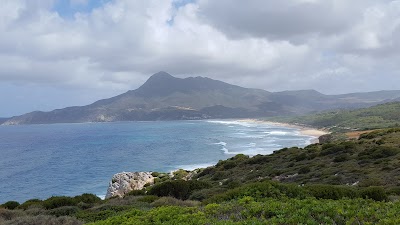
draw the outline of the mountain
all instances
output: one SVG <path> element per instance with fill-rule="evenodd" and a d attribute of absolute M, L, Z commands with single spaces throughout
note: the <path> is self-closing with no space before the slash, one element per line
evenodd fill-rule
<path fill-rule="evenodd" d="M 296 115 L 338 108 L 356 108 L 368 106 L 391 100 L 395 98 L 400 98 L 400 91 L 394 91 L 371 93 L 360 93 L 341 95 L 325 95 L 313 90 L 276 92 L 274 93 L 259 89 L 246 88 L 203 77 L 176 78 L 165 72 L 160 72 L 153 75 L 139 88 L 111 98 L 98 101 L 86 106 L 72 107 L 45 112 L 37 111 L 13 117 L 3 122 L 4 125 L 27 124 L 65 123 L 92 122 L 130 121 L 200 119 L 260 117 L 283 115 Z"/>

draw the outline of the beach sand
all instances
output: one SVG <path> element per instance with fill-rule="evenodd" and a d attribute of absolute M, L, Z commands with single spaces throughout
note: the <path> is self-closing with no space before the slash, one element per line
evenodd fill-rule
<path fill-rule="evenodd" d="M 270 125 L 285 127 L 295 128 L 299 129 L 301 135 L 314 137 L 315 139 L 311 142 L 313 143 L 317 143 L 319 142 L 318 138 L 323 135 L 328 134 L 329 134 L 329 132 L 325 130 L 322 130 L 310 127 L 303 126 L 292 124 L 286 123 L 282 123 L 270 121 L 263 120 L 257 119 L 241 119 L 243 120 L 239 120 L 239 121 L 251 123 L 267 124 Z"/>

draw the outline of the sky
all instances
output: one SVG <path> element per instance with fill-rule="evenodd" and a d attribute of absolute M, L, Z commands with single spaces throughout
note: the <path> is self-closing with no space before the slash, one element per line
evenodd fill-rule
<path fill-rule="evenodd" d="M 219 0 L 0 0 L 0 117 L 7 117 L 37 110 L 45 111 L 75 105 L 84 105 L 100 99 L 114 96 L 139 87 L 150 76 L 159 71 L 165 71 L 177 77 L 203 76 L 246 87 L 257 88 L 273 91 L 312 89 L 328 94 L 400 89 L 400 0 L 251 0 L 247 1 Z"/>

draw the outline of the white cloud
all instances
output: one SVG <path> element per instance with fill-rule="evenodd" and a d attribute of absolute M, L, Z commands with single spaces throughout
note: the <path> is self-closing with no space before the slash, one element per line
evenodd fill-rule
<path fill-rule="evenodd" d="M 64 18 L 52 9 L 53 0 L 1 0 L 0 15 L 0 83 L 27 83 L 41 85 L 55 85 L 67 88 L 89 88 L 95 90 L 94 94 L 111 89 L 117 92 L 138 87 L 150 74 L 163 70 L 179 76 L 194 75 L 208 76 L 245 86 L 276 90 L 312 88 L 331 93 L 393 88 L 393 81 L 398 81 L 400 40 L 400 1 L 344 0 L 302 0 L 274 1 L 270 0 L 236 1 L 221 0 L 217 1 L 203 0 L 185 4 L 180 0 L 114 0 L 87 13 L 77 13 L 71 18 Z M 69 0 L 72 5 L 87 4 L 87 0 Z M 372 85 L 355 86 L 361 80 Z M 378 83 L 371 83 L 379 76 L 384 76 Z M 181 7 L 173 8 L 178 2 Z"/>

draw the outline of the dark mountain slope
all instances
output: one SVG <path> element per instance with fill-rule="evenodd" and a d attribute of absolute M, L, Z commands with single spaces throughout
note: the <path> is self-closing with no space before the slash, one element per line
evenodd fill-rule
<path fill-rule="evenodd" d="M 283 115 L 296 115 L 329 109 L 363 107 L 400 97 L 400 90 L 384 94 L 380 93 L 376 96 L 369 92 L 366 96 L 361 93 L 333 96 L 325 95 L 313 90 L 295 91 L 289 91 L 273 93 L 264 90 L 245 88 L 204 77 L 191 77 L 183 79 L 174 77 L 165 72 L 159 72 L 152 76 L 139 88 L 111 98 L 98 101 L 90 105 L 79 107 L 70 107 L 49 112 L 33 112 L 11 118 L 3 123 L 7 125 L 12 124 L 66 123 L 88 122 L 128 121 L 147 120 L 169 120 L 192 119 L 227 118 L 259 117 Z"/>

